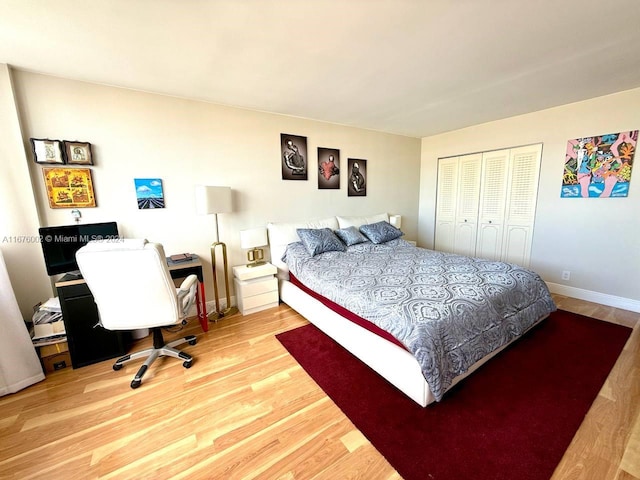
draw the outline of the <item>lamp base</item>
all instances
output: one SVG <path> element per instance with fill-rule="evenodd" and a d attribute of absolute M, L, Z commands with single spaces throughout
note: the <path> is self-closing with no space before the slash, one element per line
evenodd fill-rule
<path fill-rule="evenodd" d="M 215 321 L 235 314 L 239 312 L 238 308 L 235 306 L 231 306 L 229 284 L 228 278 L 229 280 L 226 246 L 223 242 L 217 242 L 211 244 L 211 255 L 215 302 L 215 310 L 211 315 L 209 321 Z M 216 247 L 221 247 L 223 260 L 223 271 L 225 287 L 226 301 L 226 308 L 221 310 L 220 303 L 216 263 Z"/>
<path fill-rule="evenodd" d="M 254 248 L 247 252 L 247 259 L 249 263 L 245 264 L 249 268 L 265 264 L 264 258 L 264 254 L 263 249 L 259 248 Z"/>
<path fill-rule="evenodd" d="M 212 322 L 216 321 L 220 319 L 228 317 L 236 314 L 240 312 L 236 306 L 232 306 L 232 307 L 227 308 L 219 312 L 214 312 L 210 313 L 209 317 L 209 321 Z"/>

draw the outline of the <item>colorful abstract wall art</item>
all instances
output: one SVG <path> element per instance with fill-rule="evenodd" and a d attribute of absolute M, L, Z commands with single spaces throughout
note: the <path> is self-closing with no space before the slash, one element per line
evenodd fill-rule
<path fill-rule="evenodd" d="M 629 189 L 635 151 L 638 138 L 638 130 L 625 132 L 580 138 L 568 141 L 562 182 L 561 197 L 566 198 L 590 198 L 627 197 Z"/>

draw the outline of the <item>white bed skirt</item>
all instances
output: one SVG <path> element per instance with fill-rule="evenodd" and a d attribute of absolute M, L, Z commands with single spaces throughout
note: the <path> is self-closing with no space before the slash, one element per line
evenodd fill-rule
<path fill-rule="evenodd" d="M 418 363 L 411 353 L 404 349 L 361 327 L 338 314 L 288 281 L 280 279 L 280 298 L 326 334 L 373 369 L 417 403 L 424 406 L 434 400 Z"/>

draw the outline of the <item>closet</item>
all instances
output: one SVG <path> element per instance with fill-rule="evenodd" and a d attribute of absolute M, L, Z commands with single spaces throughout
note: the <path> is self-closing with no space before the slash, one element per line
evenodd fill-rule
<path fill-rule="evenodd" d="M 534 223 L 542 144 L 477 153 L 439 159 L 438 169 L 436 208 L 435 249 L 470 256 L 515 263 L 525 267 L 529 266 L 530 254 Z"/>

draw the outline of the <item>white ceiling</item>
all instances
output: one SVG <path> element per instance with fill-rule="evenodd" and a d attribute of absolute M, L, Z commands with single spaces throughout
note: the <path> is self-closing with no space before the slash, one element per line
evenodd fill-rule
<path fill-rule="evenodd" d="M 278 113 L 412 136 L 421 137 L 633 88 L 640 87 L 640 0 L 316 0 L 0 0 L 0 62 L 28 71 Z"/>

